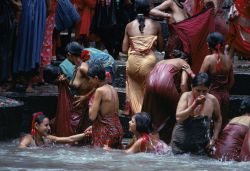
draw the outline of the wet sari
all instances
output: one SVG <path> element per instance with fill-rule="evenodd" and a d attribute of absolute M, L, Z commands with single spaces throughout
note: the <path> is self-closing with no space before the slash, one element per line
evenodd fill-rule
<path fill-rule="evenodd" d="M 183 123 L 177 123 L 173 131 L 171 143 L 173 153 L 176 154 L 180 154 L 190 152 L 194 154 L 205 154 L 206 150 L 206 147 L 209 142 L 210 133 L 210 129 L 211 119 L 206 116 L 200 116 L 196 117 L 190 117 L 186 119 Z"/>
<path fill-rule="evenodd" d="M 230 45 L 234 47 L 237 52 L 238 53 L 246 58 L 250 59 L 249 58 L 250 54 L 250 9 L 250 2 L 247 0 L 234 0 L 235 6 L 239 13 L 239 16 L 233 19 L 229 20 L 229 32 L 227 37 L 229 44 Z"/>
<path fill-rule="evenodd" d="M 147 80 L 146 84 L 145 95 L 143 103 L 142 111 L 149 113 L 151 115 L 154 131 L 159 132 L 161 139 L 168 143 L 170 142 L 171 138 L 172 131 L 175 123 L 175 118 L 176 108 L 179 100 L 180 94 L 179 95 L 180 90 L 179 89 L 181 74 L 178 69 L 174 66 L 170 64 L 166 64 L 163 62 L 159 62 L 153 69 L 150 73 Z"/>
<path fill-rule="evenodd" d="M 216 150 L 212 157 L 217 159 L 220 160 L 233 160 L 240 161 L 240 154 L 243 142 L 246 134 L 248 130 L 248 127 L 244 125 L 236 124 L 228 124 L 223 130 L 218 139 L 216 142 L 215 147 Z"/>
<path fill-rule="evenodd" d="M 153 51 L 152 52 L 152 48 L 157 38 L 157 36 L 153 36 L 149 35 L 151 36 L 140 36 L 130 37 L 130 48 L 128 54 L 128 59 L 126 68 L 127 72 L 126 93 L 133 113 L 136 113 L 141 111 L 143 101 L 146 82 L 146 80 L 150 71 L 152 70 L 155 65 L 157 61 L 156 57 Z"/>

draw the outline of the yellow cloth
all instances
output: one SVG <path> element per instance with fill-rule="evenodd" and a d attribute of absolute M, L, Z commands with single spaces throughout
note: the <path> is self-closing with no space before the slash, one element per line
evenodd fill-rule
<path fill-rule="evenodd" d="M 148 75 L 155 65 L 157 61 L 156 57 L 153 51 L 152 52 L 152 48 L 154 44 L 157 39 L 157 36 L 153 36 L 151 35 L 149 36 L 140 36 L 130 37 L 130 47 L 128 53 L 128 58 L 126 70 L 127 70 L 127 78 L 126 87 L 127 99 L 130 103 L 131 108 L 133 112 L 134 113 L 141 112 L 142 105 L 144 96 L 144 94 L 146 79 Z"/>

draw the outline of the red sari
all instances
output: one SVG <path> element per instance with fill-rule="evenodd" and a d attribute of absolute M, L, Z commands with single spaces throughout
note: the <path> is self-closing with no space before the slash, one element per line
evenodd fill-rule
<path fill-rule="evenodd" d="M 58 136 L 65 136 L 63 137 L 74 135 L 83 131 L 89 126 L 90 126 L 90 123 L 88 119 L 88 106 L 87 101 L 83 106 L 83 107 L 77 110 L 73 109 L 73 98 L 71 94 L 70 93 L 68 86 L 64 83 L 60 83 L 58 87 L 59 91 L 58 100 L 57 111 L 55 119 L 55 135 Z"/>
<path fill-rule="evenodd" d="M 213 9 L 209 9 L 204 12 L 200 13 L 200 14 L 177 23 L 172 24 L 172 26 L 176 32 L 182 43 L 184 52 L 191 55 L 192 59 L 192 69 L 194 73 L 198 73 L 205 56 L 209 54 L 208 47 L 206 41 L 207 37 L 209 33 L 214 31 L 215 28 L 214 19 L 212 12 Z"/>
<path fill-rule="evenodd" d="M 171 138 L 172 131 L 175 123 L 175 114 L 177 105 L 180 95 L 177 88 L 180 83 L 180 72 L 172 65 L 159 62 L 153 69 L 150 73 L 147 79 L 145 93 L 142 110 L 143 111 L 151 114 L 154 130 L 160 134 L 160 138 L 167 143 L 169 143 Z"/>
<path fill-rule="evenodd" d="M 249 59 L 250 59 L 250 13 L 250 1 L 248 0 L 234 0 L 235 6 L 239 13 L 239 16 L 231 20 L 229 20 L 229 26 L 228 41 L 230 45 L 234 47 L 237 52 L 241 55 Z"/>

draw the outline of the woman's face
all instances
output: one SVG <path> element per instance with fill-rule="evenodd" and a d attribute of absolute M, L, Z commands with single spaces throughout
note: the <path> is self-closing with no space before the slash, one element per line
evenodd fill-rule
<path fill-rule="evenodd" d="M 193 87 L 192 89 L 193 95 L 194 93 L 195 98 L 202 95 L 206 96 L 206 95 L 208 92 L 208 87 L 207 87 L 203 85 L 198 85 L 200 86 Z"/>
<path fill-rule="evenodd" d="M 82 62 L 81 58 L 77 56 L 73 55 L 69 53 L 67 56 L 68 59 L 73 65 L 80 66 Z"/>
<path fill-rule="evenodd" d="M 136 131 L 136 124 L 135 119 L 133 116 L 132 118 L 129 122 L 129 131 L 133 133 L 137 132 Z"/>
<path fill-rule="evenodd" d="M 39 135 L 43 136 L 47 136 L 50 132 L 49 119 L 48 118 L 44 118 L 43 122 L 39 124 L 37 122 L 36 128 Z"/>

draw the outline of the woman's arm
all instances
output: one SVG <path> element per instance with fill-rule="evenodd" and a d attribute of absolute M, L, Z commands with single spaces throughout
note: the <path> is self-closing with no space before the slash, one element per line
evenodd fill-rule
<path fill-rule="evenodd" d="M 96 119 L 98 112 L 100 108 L 100 105 L 102 97 L 102 92 L 100 88 L 96 89 L 96 93 L 95 91 L 93 102 L 89 109 L 89 119 L 92 121 Z"/>
<path fill-rule="evenodd" d="M 128 149 L 124 151 L 125 153 L 129 154 L 133 153 L 137 153 L 140 152 L 141 140 L 140 138 L 139 140 L 135 141 L 135 143 Z"/>
<path fill-rule="evenodd" d="M 182 70 L 181 79 L 180 87 L 181 89 L 181 93 L 187 92 L 188 90 L 188 75 L 186 71 Z"/>
<path fill-rule="evenodd" d="M 32 136 L 28 134 L 29 135 L 25 135 L 21 140 L 19 144 L 19 148 L 26 148 L 31 144 L 32 140 Z"/>
<path fill-rule="evenodd" d="M 122 52 L 125 54 L 129 53 L 128 52 L 129 46 L 129 42 L 128 29 L 129 25 L 128 23 L 125 29 L 125 31 L 122 47 Z"/>
<path fill-rule="evenodd" d="M 80 133 L 82 134 L 78 134 L 67 137 L 60 137 L 49 135 L 48 134 L 47 138 L 57 143 L 71 143 L 79 141 L 83 139 L 86 135 L 85 133 Z"/>
<path fill-rule="evenodd" d="M 220 109 L 220 105 L 216 97 L 213 98 L 214 111 L 213 116 L 214 121 L 214 125 L 213 138 L 211 139 L 216 140 L 218 138 L 221 127 L 222 121 L 221 113 Z"/>
<path fill-rule="evenodd" d="M 171 3 L 173 3 L 169 0 L 165 0 L 164 2 L 154 8 L 150 10 L 150 15 L 157 17 L 165 18 L 169 18 L 171 15 L 167 13 L 166 13 L 163 11 L 169 8 Z"/>

